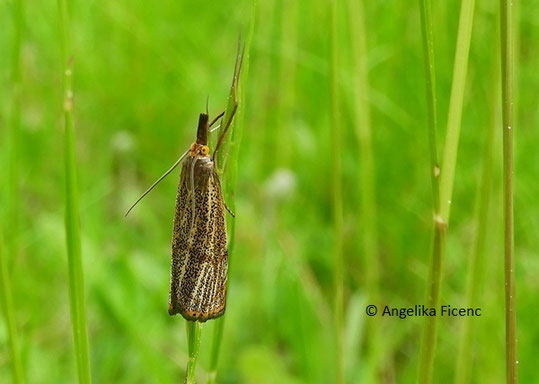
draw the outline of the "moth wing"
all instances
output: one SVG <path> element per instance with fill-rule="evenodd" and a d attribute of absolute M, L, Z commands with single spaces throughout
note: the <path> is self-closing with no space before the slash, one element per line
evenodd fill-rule
<path fill-rule="evenodd" d="M 171 282 L 169 309 L 171 315 L 180 313 L 185 319 L 203 321 L 221 316 L 225 311 L 228 261 L 227 236 L 224 205 L 220 181 L 212 162 L 197 162 L 192 169 L 192 157 L 183 164 L 179 183 L 174 224 L 172 251 Z M 193 171 L 194 191 L 191 187 L 191 169 Z"/>

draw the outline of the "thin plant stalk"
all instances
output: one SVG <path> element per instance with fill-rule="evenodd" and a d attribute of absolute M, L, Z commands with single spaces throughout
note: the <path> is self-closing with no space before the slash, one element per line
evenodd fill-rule
<path fill-rule="evenodd" d="M 210 358 L 209 369 L 208 375 L 207 384 L 212 384 L 216 382 L 217 371 L 217 367 L 219 359 L 223 336 L 225 315 L 222 316 L 222 317 L 215 320 L 214 325 L 214 330 Z M 230 243 L 229 244 L 229 250 L 230 248 Z"/>
<path fill-rule="evenodd" d="M 11 356 L 13 382 L 16 384 L 20 384 L 24 382 L 22 366 L 20 359 L 20 352 L 17 332 L 16 327 L 15 314 L 12 295 L 11 286 L 6 257 L 6 250 L 4 246 L 3 237 L 2 233 L 0 233 L 0 302 L 4 316 L 6 325 L 9 351 Z"/>
<path fill-rule="evenodd" d="M 379 303 L 379 261 L 376 196 L 374 155 L 372 145 L 371 124 L 369 104 L 369 87 L 367 61 L 367 44 L 363 1 L 352 0 L 348 2 L 351 31 L 351 38 L 354 68 L 353 75 L 354 79 L 355 129 L 359 145 L 359 159 L 361 177 L 360 192 L 360 210 L 363 224 L 361 229 L 365 259 L 367 278 L 366 286 L 369 297 L 369 303 Z M 372 321 L 369 333 L 369 346 L 375 363 L 373 369 L 376 375 L 378 361 L 377 350 L 380 345 L 378 339 L 379 335 L 377 323 Z"/>
<path fill-rule="evenodd" d="M 279 69 L 278 88 L 279 95 L 276 110 L 276 129 L 277 137 L 288 137 L 291 124 L 292 112 L 294 108 L 295 94 L 296 69 L 298 60 L 298 24 L 297 20 L 299 4 L 298 0 L 286 1 L 286 6 L 281 6 L 281 22 L 280 47 L 281 53 Z M 289 168 L 293 153 L 291 140 L 275 140 L 278 144 L 277 151 L 280 155 L 275 157 L 277 167 Z"/>
<path fill-rule="evenodd" d="M 258 11 L 261 18 L 265 21 L 257 25 L 256 40 L 257 44 L 266 51 L 259 51 L 257 58 L 262 57 L 264 58 L 255 61 L 256 65 L 257 81 L 253 83 L 253 94 L 259 95 L 259 99 L 270 100 L 274 90 L 274 74 L 275 60 L 271 53 L 278 50 L 275 43 L 277 41 L 276 34 L 276 25 L 278 25 L 276 17 L 278 7 L 276 0 L 265 0 L 258 3 Z M 276 146 L 276 130 L 269 129 L 265 129 L 258 134 L 254 135 L 255 142 L 254 143 L 255 147 L 259 149 L 257 152 L 258 159 L 257 163 L 259 167 L 257 174 L 266 176 L 275 165 L 273 154 L 277 153 Z M 252 120 L 253 126 L 260 127 L 270 125 L 274 120 L 275 114 L 272 108 L 260 108 Z"/>
<path fill-rule="evenodd" d="M 238 83 L 238 89 L 231 88 L 229 96 L 229 102 L 226 109 L 224 119 L 226 119 L 233 107 L 233 101 L 236 96 L 236 91 L 239 95 L 238 104 L 238 115 L 232 125 L 229 132 L 230 140 L 226 141 L 223 146 L 220 152 L 228 155 L 226 174 L 222 181 L 224 198 L 230 209 L 235 213 L 236 207 L 235 196 L 237 181 L 239 150 L 243 134 L 245 91 L 244 85 L 249 75 L 250 49 L 254 32 L 256 9 L 256 2 L 253 0 L 251 4 L 250 24 L 246 43 L 242 69 L 242 81 Z M 207 383 L 211 384 L 216 383 L 217 369 L 223 337 L 226 314 L 214 321 L 214 331 L 211 350 Z M 234 255 L 235 243 L 235 228 L 236 224 L 235 219 L 227 216 L 227 226 L 229 238 L 228 247 L 229 258 Z"/>
<path fill-rule="evenodd" d="M 22 59 L 21 55 L 22 47 L 24 24 L 24 7 L 23 0 L 15 0 L 13 6 L 14 33 L 13 42 L 11 85 L 11 106 L 9 126 L 7 138 L 7 158 L 8 162 L 7 173 L 8 174 L 6 203 L 7 211 L 7 221 L 10 225 L 5 229 L 7 234 L 7 251 L 13 261 L 18 253 L 18 224 L 19 206 L 18 195 L 19 173 L 19 140 L 21 125 L 22 71 Z"/>
<path fill-rule="evenodd" d="M 517 340 L 516 317 L 515 274 L 514 245 L 513 189 L 513 139 L 514 123 L 513 108 L 514 98 L 513 94 L 514 82 L 513 74 L 514 60 L 512 5 L 512 0 L 500 0 L 501 16 L 501 66 L 503 137 L 504 210 L 504 228 L 505 280 L 505 302 L 506 324 L 506 380 L 508 384 L 518 382 L 517 367 Z"/>
<path fill-rule="evenodd" d="M 435 308 L 439 306 L 439 300 L 443 261 L 445 252 L 446 234 L 449 219 L 459 140 L 465 87 L 474 11 L 475 0 L 463 0 L 461 4 L 451 93 L 448 116 L 448 122 L 442 167 L 437 166 L 436 143 L 436 106 L 434 74 L 431 9 L 430 3 L 420 0 L 422 18 L 424 46 L 426 54 L 427 82 L 427 89 L 430 120 L 431 167 L 434 197 L 434 235 L 432 251 L 431 266 L 428 281 L 427 307 Z M 437 331 L 437 316 L 426 318 L 423 331 L 420 353 L 419 370 L 419 383 L 430 383 L 432 379 Z M 439 187 L 439 198 L 438 203 L 435 192 Z M 438 175 L 441 179 L 438 186 Z"/>
<path fill-rule="evenodd" d="M 72 89 L 73 61 L 71 55 L 69 18 L 65 0 L 58 0 L 58 6 L 60 19 L 62 60 L 63 66 L 63 100 L 65 137 L 64 142 L 65 170 L 65 220 L 68 268 L 68 283 L 71 312 L 71 318 L 79 383 L 87 384 L 91 382 L 85 307 L 84 284 L 79 223 L 80 223 L 79 204 L 79 199 L 77 183 L 76 154 L 73 121 L 73 93 Z"/>
<path fill-rule="evenodd" d="M 428 280 L 427 306 L 430 308 L 436 308 L 439 304 L 440 286 L 442 262 L 445 252 L 446 231 L 443 221 L 439 221 L 434 223 L 434 236 L 432 250 L 431 267 Z M 436 315 L 425 319 L 421 343 L 419 370 L 419 383 L 430 383 L 432 379 L 436 341 L 437 326 Z"/>
<path fill-rule="evenodd" d="M 195 384 L 195 375 L 196 365 L 200 347 L 202 324 L 198 322 L 188 321 L 186 319 L 186 327 L 188 343 L 188 361 L 186 371 L 186 375 L 185 384 Z"/>
<path fill-rule="evenodd" d="M 340 384 L 344 383 L 343 333 L 343 313 L 344 309 L 343 288 L 344 263 L 343 258 L 343 213 L 341 167 L 341 132 L 340 121 L 339 84 L 338 61 L 337 18 L 338 0 L 332 0 L 330 3 L 330 63 L 329 61 L 330 75 L 331 119 L 330 128 L 331 126 L 331 159 L 333 222 L 334 244 L 334 280 L 335 340 L 336 352 L 335 356 L 336 368 L 336 383 Z"/>
<path fill-rule="evenodd" d="M 0 302 L 5 319 L 10 357 L 11 361 L 13 382 L 19 384 L 24 382 L 24 376 L 22 367 L 13 300 L 9 265 L 15 260 L 18 253 L 18 187 L 19 182 L 18 165 L 19 140 L 21 107 L 22 67 L 21 56 L 22 38 L 24 26 L 23 5 L 23 0 L 15 0 L 13 7 L 14 33 L 13 40 L 11 110 L 7 141 L 7 172 L 8 176 L 5 200 L 7 211 L 6 222 L 8 223 L 9 231 L 5 228 L 0 228 Z M 9 243 L 5 247 L 3 233 L 6 232 Z"/>
<path fill-rule="evenodd" d="M 437 108 L 435 72 L 434 44 L 432 23 L 431 0 L 419 0 L 420 10 L 426 79 L 426 96 L 428 108 L 428 131 L 430 154 L 430 170 L 433 201 L 434 236 L 432 250 L 428 289 L 427 306 L 432 307 L 437 305 L 439 296 L 439 284 L 441 272 L 441 262 L 444 250 L 445 236 L 445 225 L 441 219 L 440 210 L 440 169 L 438 157 L 437 138 Z M 426 383 L 431 381 L 436 337 L 436 318 L 426 318 L 421 343 L 419 369 L 419 382 Z"/>
<path fill-rule="evenodd" d="M 491 202 L 491 194 L 494 162 L 495 162 L 493 151 L 495 135 L 495 128 L 499 123 L 499 119 L 496 106 L 499 104 L 499 93 L 498 71 L 495 71 L 496 77 L 493 81 L 493 107 L 494 112 L 486 134 L 482 171 L 479 187 L 477 202 L 476 234 L 472 253 L 469 264 L 469 270 L 466 293 L 466 308 L 477 307 L 484 270 L 484 255 L 486 243 L 487 232 L 489 228 L 489 206 Z M 475 319 L 471 317 L 463 319 L 462 329 L 459 336 L 459 346 L 457 355 L 457 359 L 455 379 L 455 384 L 464 384 L 470 382 L 470 377 L 471 367 L 473 363 L 472 353 L 472 345 L 474 325 Z"/>

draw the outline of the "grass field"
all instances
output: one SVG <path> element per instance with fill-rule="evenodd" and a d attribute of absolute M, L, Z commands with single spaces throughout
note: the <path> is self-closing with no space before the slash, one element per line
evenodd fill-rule
<path fill-rule="evenodd" d="M 239 33 L 249 36 L 249 25 L 254 25 L 240 108 L 242 137 L 237 160 L 237 188 L 235 192 L 235 249 L 230 256 L 228 304 L 217 374 L 218 383 L 335 383 L 341 370 L 347 383 L 416 383 L 425 317 L 381 317 L 382 307 L 410 307 L 426 303 L 433 233 L 429 124 L 419 2 L 338 0 L 333 20 L 330 1 L 225 0 L 220 2 L 68 1 L 73 61 L 73 118 L 80 215 L 80 236 L 91 375 L 93 383 L 182 383 L 189 354 L 184 319 L 167 315 L 170 263 L 170 243 L 178 172 L 174 172 L 125 219 L 123 215 L 132 202 L 182 154 L 195 139 L 198 114 L 206 109 L 206 97 L 213 117 L 226 107 Z M 12 318 L 18 338 L 20 372 L 13 376 L 10 321 L 0 321 L 0 382 L 77 383 L 77 365 L 71 325 L 65 226 L 63 67 L 59 13 L 56 1 L 25 2 L 17 18 L 18 0 L 0 1 L 0 170 L 1 258 L 11 284 Z M 482 309 L 481 318 L 438 317 L 432 382 L 452 383 L 463 370 L 469 383 L 505 383 L 504 255 L 499 2 L 476 0 L 463 101 L 461 129 L 440 289 L 440 304 L 463 308 L 470 303 Z M 539 281 L 539 199 L 538 114 L 539 2 L 514 2 L 515 40 L 515 164 L 514 185 L 518 366 L 521 383 L 538 383 L 539 327 L 537 320 Z M 432 4 L 439 158 L 443 159 L 460 8 L 460 0 Z M 205 383 L 210 366 L 214 321 L 203 324 L 196 382 Z M 335 295 L 335 276 L 342 279 L 342 318 L 339 322 L 339 290 Z M 369 318 L 364 312 L 368 304 L 378 305 L 379 315 Z M 343 269 L 335 271 L 335 255 L 342 254 Z M 335 349 L 342 337 L 342 353 Z"/>

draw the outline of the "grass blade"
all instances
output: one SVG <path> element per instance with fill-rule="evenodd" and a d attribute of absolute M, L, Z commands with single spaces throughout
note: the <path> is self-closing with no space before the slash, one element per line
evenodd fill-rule
<path fill-rule="evenodd" d="M 438 128 L 437 119 L 437 106 L 435 72 L 434 43 L 432 23 L 431 4 L 431 0 L 420 0 L 420 11 L 422 30 L 424 57 L 424 61 L 426 76 L 426 96 L 428 108 L 429 123 L 428 127 L 430 154 L 430 171 L 432 187 L 433 203 L 433 209 L 436 218 L 440 213 L 440 198 L 439 194 L 440 188 L 440 179 L 439 181 L 440 169 L 438 156 L 437 133 Z"/>
<path fill-rule="evenodd" d="M 501 55 L 502 71 L 501 75 L 502 91 L 503 147 L 504 191 L 504 216 L 505 290 L 506 334 L 506 375 L 507 383 L 518 383 L 517 366 L 517 340 L 516 317 L 514 238 L 513 195 L 513 132 L 514 128 L 513 119 L 513 105 L 514 101 L 513 92 L 513 68 L 514 64 L 512 6 L 512 0 L 500 0 L 501 14 Z"/>
<path fill-rule="evenodd" d="M 251 4 L 251 9 L 249 29 L 245 49 L 242 73 L 241 77 L 243 81 L 238 83 L 238 90 L 231 88 L 229 98 L 229 104 L 226 110 L 224 120 L 233 108 L 234 92 L 238 92 L 239 96 L 238 103 L 238 115 L 232 125 L 229 134 L 231 139 L 226 141 L 221 149 L 221 153 L 228 155 L 228 165 L 225 176 L 222 180 L 224 198 L 230 209 L 235 212 L 236 208 L 235 195 L 237 180 L 238 161 L 239 149 L 242 140 L 244 116 L 244 105 L 245 101 L 244 86 L 249 74 L 249 61 L 250 49 L 254 32 L 256 9 L 256 2 L 253 0 Z M 210 359 L 207 384 L 215 383 L 217 374 L 217 368 L 222 342 L 226 314 L 215 320 Z M 228 248 L 229 254 L 229 258 L 234 255 L 235 241 L 235 219 L 227 215 L 227 226 L 229 238 Z"/>
<path fill-rule="evenodd" d="M 332 0 L 330 3 L 330 53 L 329 58 L 331 98 L 331 152 L 332 192 L 334 244 L 334 294 L 335 316 L 336 372 L 336 384 L 344 383 L 343 335 L 343 313 L 344 309 L 343 296 L 343 271 L 344 267 L 343 254 L 343 227 L 341 165 L 341 128 L 340 126 L 339 79 L 337 27 L 338 19 L 337 21 L 338 0 Z"/>
<path fill-rule="evenodd" d="M 451 202 L 456 166 L 460 133 L 463 104 L 467 73 L 469 52 L 472 30 L 475 0 L 463 0 L 461 6 L 455 56 L 453 76 L 450 99 L 446 137 L 444 150 L 440 186 L 440 207 L 441 219 L 448 225 L 449 221 Z"/>
<path fill-rule="evenodd" d="M 69 292 L 71 311 L 71 320 L 72 324 L 79 383 L 87 384 L 91 382 L 86 321 L 83 271 L 81 250 L 80 229 L 79 200 L 77 183 L 76 154 L 72 113 L 73 105 L 72 79 L 73 73 L 73 60 L 70 56 L 71 49 L 70 42 L 70 29 L 66 1 L 58 0 L 61 34 L 61 45 L 63 69 L 63 101 L 65 136 L 64 140 L 65 172 L 65 222 L 67 249 L 68 265 Z"/>

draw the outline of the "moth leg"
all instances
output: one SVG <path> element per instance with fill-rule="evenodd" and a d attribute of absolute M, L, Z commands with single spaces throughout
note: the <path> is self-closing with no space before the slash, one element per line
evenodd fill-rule
<path fill-rule="evenodd" d="M 223 199 L 223 203 L 225 208 L 234 219 L 235 217 L 235 213 L 231 211 L 231 210 Z"/>
<path fill-rule="evenodd" d="M 222 117 L 224 116 L 225 112 L 224 110 L 223 112 L 222 112 L 218 115 L 210 122 L 209 127 L 210 128 Z"/>
<path fill-rule="evenodd" d="M 216 131 L 214 130 L 218 130 L 221 126 L 221 124 L 217 125 L 216 127 L 209 129 L 209 131 L 210 133 Z"/>

